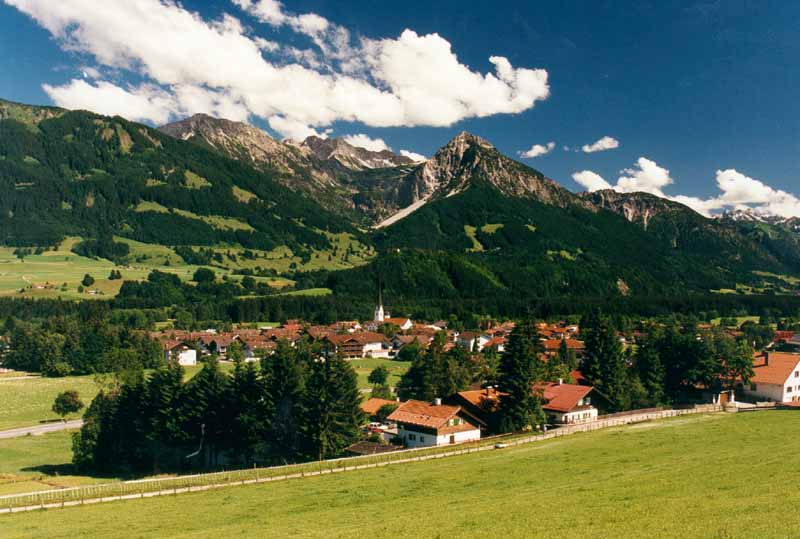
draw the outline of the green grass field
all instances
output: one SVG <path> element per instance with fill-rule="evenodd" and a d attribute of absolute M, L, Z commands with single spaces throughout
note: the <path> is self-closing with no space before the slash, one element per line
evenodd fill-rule
<path fill-rule="evenodd" d="M 83 402 L 87 407 L 97 393 L 98 389 L 93 376 L 74 376 L 61 378 L 31 377 L 27 379 L 19 380 L 0 378 L 0 430 L 35 425 L 45 421 L 59 420 L 59 416 L 51 411 L 51 407 L 56 396 L 61 392 L 73 389 L 78 391 Z M 75 418 L 80 417 L 81 413 L 68 418 Z"/>
<path fill-rule="evenodd" d="M 21 260 L 13 254 L 14 248 L 0 246 L 0 296 L 77 299 L 108 299 L 118 293 L 123 281 L 107 279 L 112 269 L 120 270 L 124 280 L 144 280 L 154 268 L 174 274 L 189 282 L 198 266 L 187 264 L 168 246 L 143 243 L 119 237 L 114 240 L 129 244 L 130 252 L 123 265 L 116 265 L 108 260 L 83 257 L 71 252 L 72 247 L 82 239 L 70 236 L 55 250 L 46 251 L 39 255 L 30 255 Z M 225 275 L 238 280 L 242 277 L 231 273 L 238 269 L 271 269 L 280 273 L 326 269 L 332 270 L 349 268 L 365 264 L 375 255 L 374 251 L 347 233 L 335 234 L 325 232 L 333 247 L 327 250 L 311 250 L 309 259 L 304 261 L 285 246 L 269 251 L 250 250 L 252 258 L 244 257 L 245 249 L 237 246 L 218 245 L 212 249 L 223 255 L 222 262 L 215 261 L 213 269 L 220 277 Z M 205 221 L 218 228 L 236 230 L 250 230 L 249 224 L 232 218 L 217 216 L 189 216 Z M 282 288 L 295 282 L 283 277 L 257 278 L 275 288 Z M 318 288 L 292 292 L 296 294 L 316 296 L 329 294 L 331 290 Z M 165 207 L 149 202 L 144 202 L 140 204 L 140 211 L 168 211 Z M 78 293 L 78 287 L 86 273 L 95 278 L 95 284 Z"/>
<path fill-rule="evenodd" d="M 390 371 L 389 382 L 390 387 L 395 387 L 399 381 L 401 376 L 410 368 L 410 362 L 397 361 L 388 359 L 374 358 L 351 360 L 349 362 L 355 370 L 358 376 L 358 382 L 359 388 L 372 388 L 367 379 L 371 371 L 380 365 L 384 366 Z"/>
<path fill-rule="evenodd" d="M 795 537 L 800 524 L 796 511 L 800 496 L 794 487 L 800 477 L 800 457 L 791 433 L 800 429 L 800 413 L 783 411 L 732 415 L 694 416 L 607 430 L 486 453 L 257 486 L 227 488 L 217 491 L 0 517 L 3 539 L 41 537 L 305 537 L 325 538 L 432 537 L 517 538 L 541 537 L 578 538 L 658 538 L 761 539 Z"/>
<path fill-rule="evenodd" d="M 113 479 L 77 475 L 72 468 L 71 435 L 73 431 L 62 431 L 39 436 L 28 436 L 19 438 L 0 440 L 0 496 L 21 493 L 108 482 Z"/>

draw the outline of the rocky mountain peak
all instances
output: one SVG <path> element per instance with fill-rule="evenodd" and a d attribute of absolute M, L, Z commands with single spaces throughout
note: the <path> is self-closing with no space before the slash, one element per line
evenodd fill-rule
<path fill-rule="evenodd" d="M 310 153 L 320 160 L 335 160 L 348 169 L 359 171 L 359 170 L 376 169 L 394 167 L 404 165 L 409 165 L 415 163 L 410 158 L 393 153 L 389 150 L 373 151 L 353 145 L 341 138 L 323 138 L 316 136 L 310 136 L 298 145 L 299 148 Z"/>

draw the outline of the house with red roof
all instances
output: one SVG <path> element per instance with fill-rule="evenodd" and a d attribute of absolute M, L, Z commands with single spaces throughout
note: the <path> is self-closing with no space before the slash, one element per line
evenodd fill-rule
<path fill-rule="evenodd" d="M 406 447 L 430 447 L 461 443 L 480 439 L 480 428 L 474 424 L 463 414 L 460 406 L 442 404 L 441 399 L 436 399 L 433 403 L 415 400 L 410 400 L 401 404 L 387 419 L 398 425 L 398 434 Z"/>
<path fill-rule="evenodd" d="M 197 364 L 197 350 L 182 340 L 163 340 L 161 344 L 164 355 L 166 361 L 177 361 L 179 365 L 186 366 L 192 366 Z"/>
<path fill-rule="evenodd" d="M 743 394 L 752 398 L 776 402 L 800 402 L 800 353 L 769 352 L 757 356 L 754 360 L 754 375 L 748 384 L 742 388 Z"/>
<path fill-rule="evenodd" d="M 386 358 L 390 357 L 391 348 L 386 337 L 380 333 L 368 332 L 357 332 L 359 333 L 329 335 L 325 337 L 335 348 L 338 353 L 346 359 L 358 359 L 370 357 L 371 358 L 377 357 Z"/>
<path fill-rule="evenodd" d="M 589 386 L 563 383 L 560 379 L 558 382 L 539 383 L 534 385 L 534 391 L 540 395 L 543 401 L 542 407 L 548 418 L 549 422 L 556 424 L 573 424 L 590 422 L 596 420 L 598 416 L 598 410 L 592 405 L 589 395 L 594 387 Z"/>

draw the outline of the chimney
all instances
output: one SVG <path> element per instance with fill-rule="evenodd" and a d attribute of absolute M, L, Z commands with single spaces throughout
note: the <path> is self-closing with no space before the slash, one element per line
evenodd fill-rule
<path fill-rule="evenodd" d="M 436 406 L 441 406 L 442 404 L 442 399 L 438 397 L 436 398 L 435 398 L 433 403 L 435 407 Z"/>
<path fill-rule="evenodd" d="M 558 384 L 559 386 L 563 384 L 563 379 L 561 378 L 558 379 Z"/>

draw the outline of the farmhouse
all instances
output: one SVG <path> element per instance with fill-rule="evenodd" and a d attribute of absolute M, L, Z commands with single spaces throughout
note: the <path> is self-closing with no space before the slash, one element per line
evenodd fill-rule
<path fill-rule="evenodd" d="M 544 402 L 542 407 L 546 414 L 549 421 L 555 424 L 571 424 L 591 422 L 597 419 L 598 411 L 591 403 L 589 396 L 594 387 L 581 385 L 567 384 L 559 380 L 559 382 L 542 383 L 534 385 L 534 391 L 541 394 Z"/>
<path fill-rule="evenodd" d="M 748 384 L 743 387 L 742 391 L 744 395 L 759 399 L 777 402 L 800 402 L 800 354 L 788 353 L 769 352 L 755 358 L 754 367 L 754 375 Z"/>
<path fill-rule="evenodd" d="M 170 340 L 162 341 L 162 347 L 166 361 L 176 361 L 183 366 L 192 366 L 197 364 L 197 351 L 192 347 L 182 341 Z"/>
<path fill-rule="evenodd" d="M 471 351 L 481 351 L 486 344 L 491 340 L 487 335 L 473 332 L 463 332 L 456 337 L 456 344 L 461 347 Z"/>
<path fill-rule="evenodd" d="M 337 352 L 342 355 L 345 359 L 358 359 L 371 357 L 373 358 L 377 357 L 386 358 L 390 357 L 390 348 L 386 337 L 382 334 L 370 332 L 362 332 L 358 333 L 339 335 L 331 335 L 324 337 L 335 346 Z"/>
<path fill-rule="evenodd" d="M 480 439 L 480 428 L 469 421 L 463 413 L 460 406 L 443 405 L 438 398 L 432 403 L 414 400 L 410 400 L 400 405 L 387 419 L 398 424 L 398 434 L 406 447 L 423 447 L 438 446 L 472 441 Z"/>
<path fill-rule="evenodd" d="M 383 406 L 392 406 L 397 407 L 401 404 L 398 401 L 378 398 L 373 397 L 368 399 L 360 405 L 361 410 L 367 415 L 373 418 Z"/>

